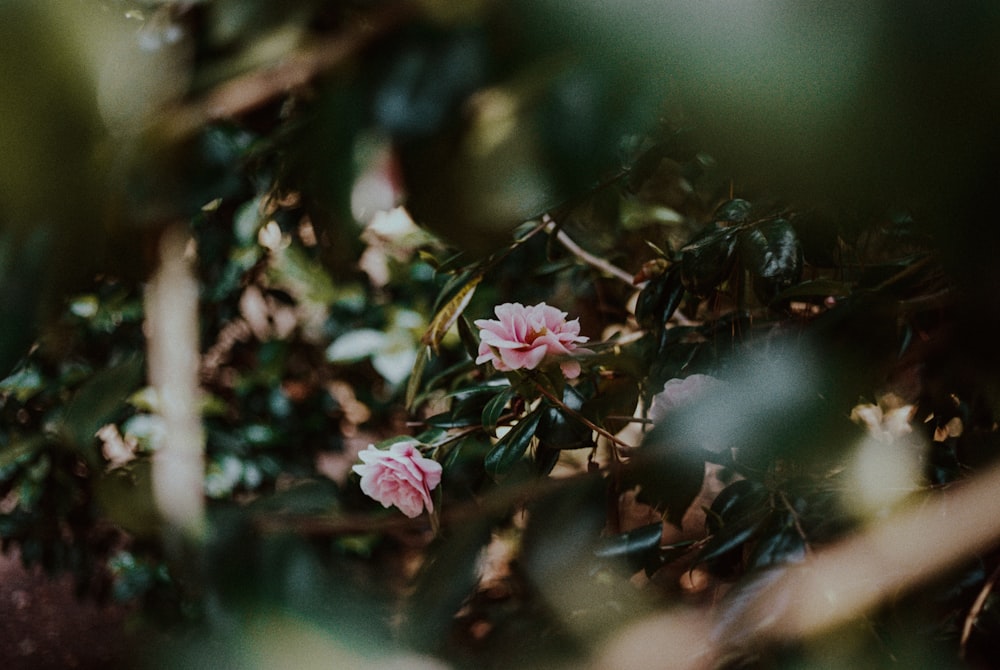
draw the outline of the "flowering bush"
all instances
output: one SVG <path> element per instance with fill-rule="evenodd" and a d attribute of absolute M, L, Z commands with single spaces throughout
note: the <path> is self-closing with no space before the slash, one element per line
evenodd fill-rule
<path fill-rule="evenodd" d="M 386 450 L 377 449 L 373 444 L 358 454 L 363 463 L 353 467 L 353 471 L 361 477 L 360 485 L 363 492 L 386 507 L 395 506 L 411 519 L 418 516 L 425 510 L 432 513 L 434 508 L 431 492 L 441 482 L 442 466 L 434 460 L 422 457 L 417 449 L 417 441 L 401 441 L 393 444 Z"/>
<path fill-rule="evenodd" d="M 883 80 L 905 57 L 867 67 L 864 80 L 814 77 L 824 58 L 798 58 L 802 48 L 836 58 L 919 53 L 937 14 L 893 23 L 888 47 L 859 50 L 857 39 L 815 40 L 827 25 L 739 17 L 670 10 L 671 3 L 593 3 L 566 13 L 553 2 L 384 2 L 320 3 L 161 3 L 164 11 L 38 0 L 0 7 L 84 5 L 118 17 L 122 45 L 176 26 L 185 36 L 168 49 L 177 80 L 196 84 L 174 106 L 121 130 L 101 123 L 104 108 L 74 117 L 71 105 L 38 127 L 94 129 L 68 146 L 14 141 L 0 193 L 24 194 L 0 203 L 0 275 L 6 277 L 0 356 L 10 373 L 0 384 L 0 539 L 29 563 L 85 572 L 122 546 L 115 580 L 188 617 L 199 611 L 172 595 L 186 584 L 209 605 L 199 622 L 219 632 L 266 606 L 304 624 L 293 640 L 318 642 L 316 658 L 360 668 L 364 660 L 330 656 L 358 639 L 386 650 L 408 645 L 462 667 L 639 667 L 627 654 L 592 664 L 583 659 L 646 613 L 692 612 L 705 630 L 656 621 L 630 645 L 651 666 L 807 667 L 815 659 L 843 667 L 950 666 L 959 654 L 984 667 L 998 667 L 1000 532 L 991 503 L 946 511 L 955 528 L 983 527 L 973 550 L 943 532 L 912 533 L 886 550 L 854 552 L 887 563 L 852 572 L 811 564 L 811 574 L 859 576 L 823 588 L 778 590 L 779 602 L 804 608 L 833 639 L 785 625 L 796 617 L 758 605 L 762 576 L 787 589 L 789 573 L 915 500 L 928 509 L 999 454 L 994 252 L 998 226 L 953 229 L 994 216 L 994 113 L 952 124 L 987 87 L 962 85 L 953 72 L 979 74 L 996 36 L 987 21 L 956 20 L 947 43 L 975 49 L 932 50 L 948 134 L 883 133 L 882 112 L 928 97 L 908 84 Z M 147 473 L 158 468 L 148 426 L 160 409 L 143 395 L 143 261 L 163 222 L 192 218 L 201 315 L 198 409 L 204 414 L 206 481 L 213 541 L 169 557 Z M 107 33 L 86 20 L 18 21 L 16 8 L 0 26 L 37 77 L 13 77 L 15 118 L 31 118 L 37 91 L 62 90 L 64 50 Z M 46 333 L 18 334 L 35 319 L 31 305 L 57 305 L 69 271 L 93 279 Z M 941 547 L 954 569 L 937 589 L 929 574 L 886 583 Z M 266 656 L 257 623 L 242 638 L 211 646 Z M 77 92 L 129 69 L 70 73 Z M 839 606 L 861 591 L 891 598 L 847 613 Z M 687 50 L 698 57 L 691 77 L 675 70 Z M 880 32 L 873 23 L 843 29 L 847 39 Z M 937 116 L 903 109 L 893 120 L 923 122 Z M 22 188 L 34 174 L 52 184 L 34 195 Z M 131 59 L 79 57 L 82 69 Z M 743 163 L 765 147 L 782 160 Z M 740 59 L 705 69 L 704 54 Z M 165 579 L 194 555 L 192 574 Z M 897 392 L 899 404 L 858 405 Z M 54 236 L 46 222 L 77 221 Z M 670 656 L 687 650 L 699 656 L 687 665 Z M 88 90 L 78 105 L 109 97 Z M 933 220 L 949 223 L 935 242 Z"/>
<path fill-rule="evenodd" d="M 504 371 L 523 369 L 533 370 L 539 367 L 548 356 L 567 356 L 579 350 L 576 345 L 587 342 L 588 338 L 579 334 L 580 327 L 577 319 L 566 321 L 567 314 L 543 302 L 536 305 L 525 306 L 519 303 L 505 303 L 494 308 L 498 320 L 484 319 L 475 320 L 475 324 L 480 330 L 480 342 L 476 364 L 492 362 L 497 370 Z M 559 362 L 565 376 L 570 379 L 578 377 L 581 370 L 579 362 L 571 360 Z"/>

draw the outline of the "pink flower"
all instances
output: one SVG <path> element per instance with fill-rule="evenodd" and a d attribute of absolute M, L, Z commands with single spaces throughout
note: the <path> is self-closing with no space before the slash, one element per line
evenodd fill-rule
<path fill-rule="evenodd" d="M 725 382 L 711 376 L 702 374 L 695 374 L 683 379 L 675 378 L 666 382 L 663 391 L 653 397 L 647 417 L 655 422 L 659 422 L 673 410 L 690 404 L 714 390 L 725 386 Z"/>
<path fill-rule="evenodd" d="M 578 319 L 566 320 L 567 314 L 543 303 L 531 306 L 524 306 L 519 303 L 505 303 L 496 307 L 495 312 L 498 320 L 481 319 L 474 322 L 480 330 L 480 344 L 476 364 L 492 361 L 497 370 L 502 371 L 537 368 L 548 355 L 565 356 L 577 350 L 577 344 L 586 342 L 589 338 L 579 335 L 580 328 Z M 580 363 L 570 360 L 560 364 L 565 377 L 572 379 L 580 375 Z"/>
<path fill-rule="evenodd" d="M 441 481 L 442 466 L 434 460 L 422 457 L 416 447 L 418 443 L 414 440 L 394 443 L 386 450 L 377 449 L 373 444 L 358 454 L 363 463 L 353 466 L 352 470 L 361 476 L 360 486 L 363 492 L 387 508 L 394 505 L 410 518 L 418 517 L 425 508 L 433 513 L 433 503 L 430 493 Z"/>

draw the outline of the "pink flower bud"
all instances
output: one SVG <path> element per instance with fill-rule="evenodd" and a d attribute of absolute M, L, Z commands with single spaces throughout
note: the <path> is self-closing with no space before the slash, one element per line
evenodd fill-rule
<path fill-rule="evenodd" d="M 425 509 L 433 513 L 433 503 L 430 493 L 441 481 L 442 466 L 434 460 L 422 457 L 416 447 L 418 443 L 414 440 L 395 443 L 386 450 L 377 449 L 373 444 L 358 454 L 363 463 L 353 466 L 352 470 L 361 476 L 360 486 L 363 492 L 387 508 L 394 505 L 410 518 L 418 517 Z"/>
<path fill-rule="evenodd" d="M 577 344 L 586 342 L 589 338 L 579 335 L 580 328 L 578 319 L 566 320 L 567 314 L 543 303 L 531 306 L 525 306 L 519 303 L 506 303 L 496 307 L 495 312 L 498 320 L 481 319 L 474 322 L 480 330 L 480 345 L 476 364 L 492 361 L 497 370 L 502 371 L 537 368 L 547 356 L 566 356 L 576 351 L 583 352 L 587 350 L 577 349 Z M 571 379 L 580 375 L 580 363 L 570 360 L 560 364 L 566 377 Z"/>

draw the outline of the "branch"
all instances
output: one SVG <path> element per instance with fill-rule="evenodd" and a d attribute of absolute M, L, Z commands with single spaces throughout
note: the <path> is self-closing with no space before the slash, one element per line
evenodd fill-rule
<path fill-rule="evenodd" d="M 180 140 L 191 135 L 204 125 L 220 120 L 236 118 L 303 87 L 319 75 L 344 63 L 376 39 L 396 28 L 416 13 L 417 4 L 409 2 L 400 2 L 371 18 L 367 18 L 351 31 L 317 41 L 308 46 L 293 52 L 276 64 L 238 76 L 219 85 L 197 100 L 164 110 L 153 127 L 170 140 Z"/>
<path fill-rule="evenodd" d="M 581 414 L 568 406 L 549 391 L 536 381 L 534 383 L 537 389 L 547 398 L 561 409 L 589 428 L 612 442 L 612 443 L 630 450 L 635 447 L 621 440 L 606 430 L 598 426 Z M 617 450 L 612 450 L 612 451 L 617 461 Z"/>
<path fill-rule="evenodd" d="M 592 254 L 581 247 L 562 229 L 557 229 L 556 222 L 546 213 L 542 218 L 547 232 L 555 232 L 557 240 L 572 253 L 585 263 L 628 284 L 631 288 L 638 288 L 633 281 L 633 276 L 607 261 Z"/>

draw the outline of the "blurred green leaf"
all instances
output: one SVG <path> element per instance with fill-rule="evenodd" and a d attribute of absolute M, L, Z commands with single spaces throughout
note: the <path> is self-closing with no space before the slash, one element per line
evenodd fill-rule
<path fill-rule="evenodd" d="M 26 365 L 10 375 L 0 382 L 0 393 L 10 394 L 19 402 L 25 402 L 43 390 L 45 386 L 45 382 L 38 370 L 30 365 Z"/>
<path fill-rule="evenodd" d="M 488 517 L 479 517 L 474 520 L 449 529 L 431 547 L 429 556 L 418 574 L 414 588 L 407 600 L 404 627 L 404 637 L 413 647 L 425 651 L 434 651 L 446 640 L 455 616 L 477 582 L 476 567 L 483 549 L 490 539 L 494 521 Z"/>
<path fill-rule="evenodd" d="M 83 455 L 92 461 L 96 458 L 89 447 L 94 443 L 97 431 L 125 407 L 129 398 L 141 383 L 144 371 L 142 358 L 136 356 L 116 365 L 97 372 L 75 393 L 62 418 L 60 430 Z"/>
<path fill-rule="evenodd" d="M 36 435 L 26 439 L 0 448 L 0 479 L 6 479 L 8 469 L 19 464 L 32 459 L 46 444 L 46 439 L 42 436 Z"/>

